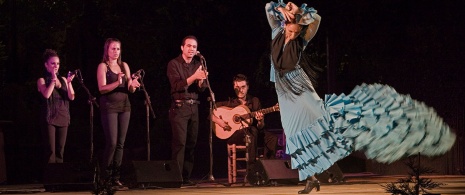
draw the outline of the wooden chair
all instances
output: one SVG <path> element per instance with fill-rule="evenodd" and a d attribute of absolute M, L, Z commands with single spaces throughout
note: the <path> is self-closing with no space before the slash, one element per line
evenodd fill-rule
<path fill-rule="evenodd" d="M 246 136 L 245 143 L 245 145 L 227 144 L 228 156 L 228 183 L 230 184 L 237 183 L 237 174 L 239 173 L 243 173 L 244 175 L 244 184 L 247 183 L 247 176 L 246 178 L 247 170 L 247 164 L 249 156 L 247 148 L 248 148 L 248 144 L 250 140 L 248 136 Z M 237 165 L 238 161 L 242 161 L 246 163 L 246 168 L 244 169 L 237 169 Z M 238 158 L 238 153 L 239 155 L 243 154 L 243 156 L 239 157 Z"/>

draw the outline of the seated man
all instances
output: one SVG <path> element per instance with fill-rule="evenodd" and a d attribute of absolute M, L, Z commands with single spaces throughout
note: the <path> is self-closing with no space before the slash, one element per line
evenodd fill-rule
<path fill-rule="evenodd" d="M 254 118 L 247 128 L 239 129 L 231 129 L 231 126 L 219 116 L 212 115 L 212 120 L 223 129 L 216 129 L 216 132 L 223 131 L 235 131 L 228 140 L 228 144 L 244 144 L 246 135 L 250 136 L 248 148 L 249 159 L 247 163 L 248 171 L 253 169 L 256 160 L 257 142 L 257 136 L 260 130 L 263 130 L 265 125 L 264 120 L 264 114 L 260 111 L 261 107 L 260 100 L 256 97 L 247 94 L 249 88 L 249 84 L 246 76 L 242 74 L 238 74 L 233 79 L 233 86 L 236 94 L 236 98 L 231 98 L 227 101 L 219 102 L 215 103 L 217 107 L 225 106 L 231 108 L 235 108 L 241 105 L 247 106 L 250 112 L 254 112 Z M 276 149 L 278 140 L 276 135 L 271 132 L 265 131 L 265 153 L 264 158 L 269 159 L 275 158 Z"/>

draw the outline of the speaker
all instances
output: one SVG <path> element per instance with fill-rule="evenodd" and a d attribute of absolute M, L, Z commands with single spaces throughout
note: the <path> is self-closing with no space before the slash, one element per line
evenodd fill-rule
<path fill-rule="evenodd" d="M 342 172 L 337 163 L 333 164 L 333 165 L 323 172 L 315 176 L 321 183 L 336 183 L 345 182 L 345 180 Z"/>
<path fill-rule="evenodd" d="M 298 170 L 294 169 L 291 169 L 290 160 L 276 159 L 272 159 L 266 160 L 261 158 L 257 163 L 251 170 L 247 177 L 248 182 L 252 185 L 269 185 L 288 184 L 295 185 L 299 183 L 299 177 Z"/>
<path fill-rule="evenodd" d="M 182 177 L 180 172 L 179 167 L 176 161 L 133 161 L 133 166 L 135 175 L 135 179 L 137 184 L 141 184 L 144 186 L 150 187 L 173 188 L 180 188 L 182 184 Z"/>
<path fill-rule="evenodd" d="M 45 169 L 43 181 L 45 190 L 50 192 L 65 191 L 81 191 L 94 190 L 96 187 L 96 167 L 89 163 L 48 163 Z"/>

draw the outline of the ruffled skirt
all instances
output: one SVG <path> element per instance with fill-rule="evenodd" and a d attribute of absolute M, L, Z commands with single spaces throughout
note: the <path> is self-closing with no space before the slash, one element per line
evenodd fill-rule
<path fill-rule="evenodd" d="M 437 114 L 433 108 L 427 106 L 423 103 L 413 99 L 408 95 L 399 94 L 390 86 L 379 84 L 363 84 L 354 88 L 350 94 L 333 95 L 326 95 L 323 102 L 313 90 L 305 90 L 299 95 L 287 92 L 279 87 L 280 80 L 296 78 L 295 74 L 304 74 L 301 69 L 297 69 L 281 77 L 277 76 L 275 78 L 282 123 L 286 137 L 286 153 L 290 155 L 292 168 L 299 170 L 299 177 L 301 181 L 309 177 L 322 172 L 327 169 L 337 161 L 347 156 L 354 150 L 363 151 L 367 158 L 384 163 L 390 163 L 405 157 L 418 154 L 432 156 L 443 154 L 451 148 L 455 141 L 455 135 Z M 293 80 L 294 83 L 301 82 Z"/>

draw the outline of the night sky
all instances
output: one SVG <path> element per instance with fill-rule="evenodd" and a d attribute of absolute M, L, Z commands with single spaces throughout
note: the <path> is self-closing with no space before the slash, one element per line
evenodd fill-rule
<path fill-rule="evenodd" d="M 180 54 L 181 39 L 187 35 L 195 35 L 199 41 L 198 49 L 206 59 L 211 87 L 218 102 L 234 95 L 231 80 L 234 75 L 243 73 L 250 77 L 251 84 L 249 93 L 260 98 L 264 107 L 273 106 L 277 101 L 273 86 L 269 81 L 269 49 L 271 30 L 266 20 L 264 8 L 266 1 L 249 0 L 237 1 L 192 0 L 150 1 L 143 0 L 125 1 L 76 1 L 46 0 L 42 1 L 6 0 L 0 2 L 0 93 L 1 97 L 0 120 L 14 122 L 5 127 L 8 173 L 16 172 L 17 176 L 12 177 L 13 182 L 27 182 L 36 180 L 39 173 L 31 176 L 28 171 L 39 172 L 32 166 L 25 164 L 24 159 L 38 163 L 40 136 L 37 118 L 39 94 L 36 88 L 36 80 L 41 76 L 44 69 L 41 55 L 46 48 L 57 49 L 61 60 L 60 74 L 65 75 L 67 71 L 80 69 L 86 86 L 94 97 L 98 97 L 96 69 L 101 60 L 105 38 L 113 37 L 122 41 L 122 59 L 129 64 L 132 72 L 141 69 L 145 71 L 144 83 L 157 119 L 150 119 L 151 160 L 164 160 L 170 158 L 170 132 L 167 114 L 170 101 L 166 67 L 169 60 Z M 465 107 L 463 103 L 465 45 L 464 40 L 465 28 L 463 24 L 465 3 L 459 0 L 446 1 L 370 0 L 317 0 L 313 1 L 294 1 L 298 6 L 304 2 L 318 10 L 322 19 L 319 31 L 307 49 L 318 66 L 323 68 L 317 90 L 322 97 L 325 93 L 349 93 L 352 88 L 361 83 L 381 83 L 393 86 L 398 92 L 406 94 L 435 108 L 440 116 L 462 137 L 465 124 Z M 71 122 L 64 160 L 71 162 L 89 159 L 90 133 L 90 118 L 93 113 L 93 131 L 95 154 L 99 155 L 103 146 L 103 138 L 98 107 L 91 113 L 87 93 L 76 79 L 73 83 L 77 97 L 71 104 Z M 126 146 L 125 161 L 146 159 L 146 117 L 145 96 L 141 90 L 130 96 L 133 110 Z M 209 125 L 207 118 L 209 106 L 207 92 L 201 95 L 201 118 L 205 118 L 201 124 L 198 145 L 198 162 L 194 170 L 194 175 L 201 176 L 208 173 L 208 147 Z M 226 173 L 226 141 L 213 137 L 213 143 L 216 165 L 215 174 L 222 176 Z M 267 114 L 267 128 L 280 129 L 279 113 Z"/>

